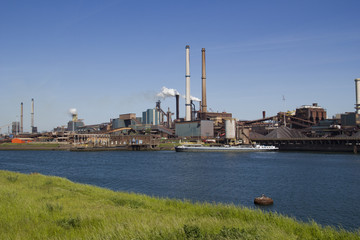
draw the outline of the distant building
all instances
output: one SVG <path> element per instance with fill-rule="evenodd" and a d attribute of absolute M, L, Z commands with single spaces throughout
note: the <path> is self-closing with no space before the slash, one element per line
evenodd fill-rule
<path fill-rule="evenodd" d="M 20 131 L 20 122 L 12 122 L 12 134 L 13 134 L 17 135 Z"/>
<path fill-rule="evenodd" d="M 84 124 L 82 120 L 78 120 L 76 121 L 69 121 L 68 124 L 67 131 L 77 131 L 79 128 L 84 126 Z"/>
<path fill-rule="evenodd" d="M 224 120 L 228 119 L 232 119 L 232 113 L 220 112 L 222 113 L 214 112 L 198 112 L 198 119 L 205 120 L 212 120 L 216 122 L 222 122 Z"/>
<path fill-rule="evenodd" d="M 59 126 L 53 129 L 53 132 L 63 132 L 67 131 L 67 128 L 64 124 L 64 126 Z"/>
<path fill-rule="evenodd" d="M 313 105 L 304 105 L 301 107 L 296 109 L 295 116 L 297 118 L 309 121 L 315 123 L 313 124 L 318 124 L 321 120 L 325 120 L 327 118 L 326 114 L 327 114 L 325 109 L 319 106 L 318 105 L 317 103 L 313 103 Z"/>
<path fill-rule="evenodd" d="M 206 138 L 210 138 L 214 137 L 214 122 L 209 120 L 197 120 L 199 121 L 185 122 L 179 122 L 175 124 L 175 134 L 179 137 L 195 137 Z"/>
<path fill-rule="evenodd" d="M 140 119 L 136 117 L 136 114 L 132 113 L 128 113 L 130 114 L 123 114 L 119 115 L 119 118 L 111 119 L 112 130 L 121 128 L 130 127 L 131 125 L 135 125 L 141 123 L 141 117 Z"/>
<path fill-rule="evenodd" d="M 36 129 L 38 128 L 33 126 L 31 129 L 32 129 L 31 132 L 33 133 L 37 133 L 38 130 Z"/>
<path fill-rule="evenodd" d="M 89 125 L 78 126 L 76 130 L 74 130 L 78 133 L 85 134 L 93 133 L 97 133 L 107 131 L 109 130 L 108 127 L 109 124 L 107 123 L 103 123 L 99 124 Z"/>
<path fill-rule="evenodd" d="M 159 125 L 162 121 L 162 114 L 156 109 L 148 109 L 142 113 L 142 124 L 144 124 Z"/>
<path fill-rule="evenodd" d="M 345 127 L 354 127 L 358 125 L 360 125 L 360 115 L 355 113 L 356 112 L 348 112 L 344 114 L 341 114 L 341 121 L 340 121 L 342 126 Z"/>

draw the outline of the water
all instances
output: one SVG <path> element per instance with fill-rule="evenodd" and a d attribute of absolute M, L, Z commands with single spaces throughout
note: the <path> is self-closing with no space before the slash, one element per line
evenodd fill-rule
<path fill-rule="evenodd" d="M 360 228 L 360 210 L 358 203 L 360 196 L 360 155 L 348 154 L 335 154 L 280 152 L 244 153 L 187 153 L 165 152 L 74 152 L 42 151 L 0 151 L 0 169 L 25 173 L 38 172 L 42 174 L 61 176 L 77 182 L 95 185 L 119 191 L 142 193 L 153 196 L 183 199 L 188 199 L 193 201 L 231 203 L 256 208 L 253 203 L 254 198 L 264 193 L 274 199 L 274 205 L 263 209 L 278 212 L 305 221 L 312 219 L 323 225 L 340 226 L 349 230 L 354 230 Z"/>

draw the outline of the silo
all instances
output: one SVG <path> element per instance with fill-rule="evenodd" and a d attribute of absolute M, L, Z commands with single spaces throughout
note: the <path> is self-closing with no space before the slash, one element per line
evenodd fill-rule
<path fill-rule="evenodd" d="M 236 122 L 235 119 L 231 119 L 229 120 L 225 120 L 225 138 L 228 139 L 235 139 L 236 137 L 236 133 L 235 135 L 236 130 L 235 125 Z"/>

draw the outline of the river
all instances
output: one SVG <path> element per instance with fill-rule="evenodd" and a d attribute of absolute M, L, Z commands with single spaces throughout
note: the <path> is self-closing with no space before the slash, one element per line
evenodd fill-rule
<path fill-rule="evenodd" d="M 118 191 L 141 193 L 152 196 L 182 199 L 205 202 L 227 203 L 255 208 L 253 201 L 255 197 L 265 194 L 274 199 L 274 205 L 261 208 L 267 211 L 274 211 L 304 221 L 314 220 L 321 225 L 329 225 L 350 230 L 360 229 L 360 208 L 358 204 L 360 197 L 360 155 L 350 154 L 334 154 L 294 152 L 225 153 L 179 153 L 167 151 L 141 152 L 79 152 L 57 151 L 0 151 L 0 169 L 26 173 L 37 172 L 43 174 L 64 177 L 76 182 L 89 184 L 107 188 Z"/>

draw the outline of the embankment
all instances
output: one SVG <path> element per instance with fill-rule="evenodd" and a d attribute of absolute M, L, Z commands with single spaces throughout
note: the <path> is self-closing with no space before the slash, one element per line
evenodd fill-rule
<path fill-rule="evenodd" d="M 360 232 L 350 232 L 329 227 L 322 227 L 315 223 L 302 223 L 281 215 L 228 205 L 201 203 L 194 204 L 187 201 L 160 199 L 143 195 L 118 192 L 92 186 L 74 183 L 64 178 L 46 176 L 35 173 L 29 175 L 5 171 L 0 171 L 0 239 L 360 239 Z"/>
<path fill-rule="evenodd" d="M 48 150 L 55 151 L 68 150 L 72 147 L 71 146 L 70 144 L 48 143 L 4 143 L 0 144 L 0 150 Z"/>

